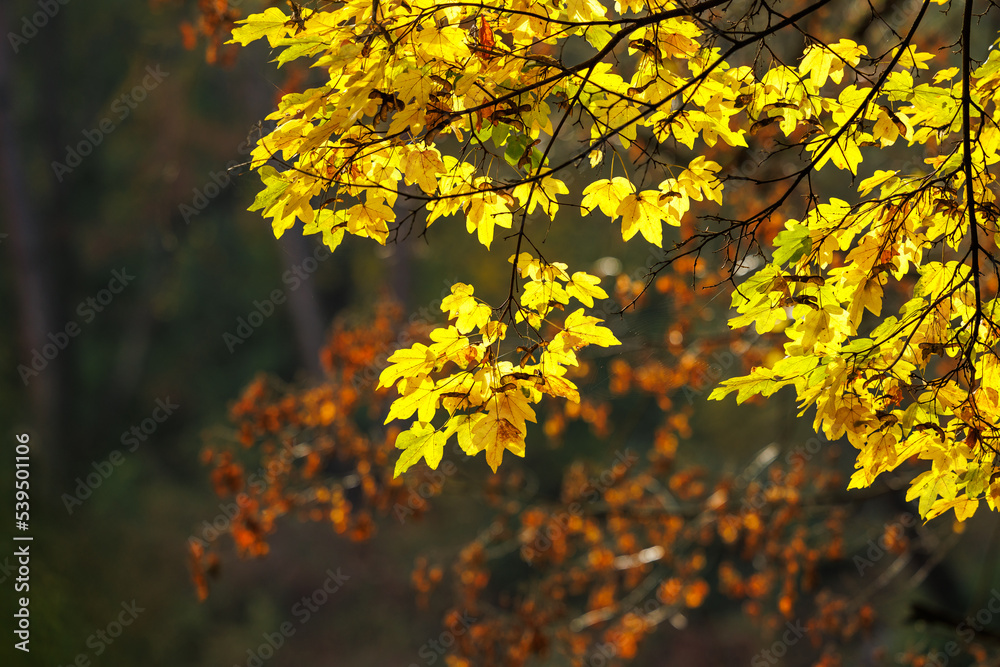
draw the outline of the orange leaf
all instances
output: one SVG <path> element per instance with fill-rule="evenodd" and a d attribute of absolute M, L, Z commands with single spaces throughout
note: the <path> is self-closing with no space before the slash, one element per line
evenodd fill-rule
<path fill-rule="evenodd" d="M 488 23 L 484 18 L 480 19 L 480 24 L 478 32 L 479 43 L 486 49 L 492 50 L 495 45 L 495 40 L 493 32 Z"/>

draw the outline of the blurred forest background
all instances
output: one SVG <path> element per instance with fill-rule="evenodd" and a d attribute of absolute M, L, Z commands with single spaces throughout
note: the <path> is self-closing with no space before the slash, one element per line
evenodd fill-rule
<path fill-rule="evenodd" d="M 467 496 L 487 482 L 484 462 L 460 460 L 442 495 L 419 521 L 382 517 L 373 539 L 353 543 L 322 524 L 283 519 L 266 558 L 241 560 L 226 537 L 218 541 L 222 572 L 205 602 L 199 602 L 188 565 L 188 539 L 224 512 L 200 455 L 206 443 L 236 440 L 226 410 L 259 373 L 304 385 L 321 377 L 319 353 L 334 318 L 370 319 L 380 298 L 399 302 L 404 321 L 441 297 L 443 286 L 459 280 L 496 281 L 501 293 L 507 267 L 484 261 L 483 251 L 457 224 L 426 239 L 412 235 L 395 249 L 349 242 L 310 272 L 313 241 L 293 233 L 276 242 L 267 223 L 247 209 L 260 185 L 245 165 L 248 142 L 281 93 L 301 86 L 306 73 L 274 69 L 262 44 L 237 54 L 221 49 L 207 65 L 205 40 L 180 28 L 198 17 L 194 2 L 58 1 L 42 28 L 28 27 L 44 2 L 8 0 L 0 10 L 0 167 L 2 294 L 6 326 L 0 328 L 0 398 L 6 443 L 0 486 L 10 498 L 14 433 L 32 435 L 31 654 L 13 651 L 8 633 L 0 653 L 4 664 L 69 665 L 82 653 L 95 664 L 220 666 L 248 665 L 248 654 L 286 621 L 297 621 L 293 608 L 338 569 L 350 579 L 264 663 L 270 665 L 441 665 L 426 643 L 440 634 L 445 598 L 418 605 L 410 573 L 421 554 L 441 561 L 490 525 L 490 509 Z M 900 650 L 951 637 L 953 628 L 913 611 L 925 604 L 948 619 L 979 608 L 997 582 L 996 518 L 983 510 L 958 534 L 947 519 L 919 529 L 923 557 L 900 566 L 882 611 L 887 625 L 864 641 Z M 701 391 L 678 423 L 677 461 L 739 476 L 770 443 L 790 452 L 812 435 L 785 394 L 755 406 L 707 403 Z M 683 622 L 663 623 L 637 653 L 636 665 L 745 664 L 773 641 L 740 605 L 712 595 Z M 586 458 L 597 472 L 613 464 L 615 447 L 630 446 L 642 456 L 652 449 L 658 424 L 656 401 L 621 403 L 607 428 L 574 428 L 548 445 L 539 427 L 523 464 L 531 494 L 556 498 L 563 472 L 572 461 Z M 896 492 L 882 487 L 873 501 L 850 500 L 840 567 L 820 573 L 862 591 L 876 579 L 858 577 L 854 561 L 899 513 L 913 512 Z M 609 234 L 554 234 L 548 241 L 567 260 L 607 256 L 590 269 L 612 286 L 619 271 L 631 272 L 646 260 L 637 250 L 616 254 Z M 633 353 L 647 332 L 662 337 L 673 317 L 669 301 L 654 290 L 641 313 L 608 320 Z M 712 293 L 697 303 L 695 329 L 704 337 L 724 333 L 729 295 Z M 101 654 L 87 640 L 133 602 L 143 611 Z M 86 498 L 67 506 L 66 498 L 118 450 L 122 457 Z M 37 374 L 17 370 L 56 339 L 66 342 Z M 816 467 L 850 471 L 852 451 L 835 460 L 831 447 L 810 462 Z M 266 316 L 239 345 L 225 338 L 256 310 Z M 811 664 L 817 651 L 804 645 L 789 648 L 784 664 Z M 11 573 L 0 571 L 7 628 L 13 603 Z M 178 406 L 154 430 L 143 432 L 159 403 Z M 265 303 L 277 289 L 287 300 L 269 307 Z M 238 7 L 244 14 L 263 6 L 248 0 Z M 79 326 L 78 334 L 60 339 L 68 324 Z M 77 161 L 67 151 L 90 145 Z M 537 664 L 569 664 L 556 655 Z M 718 370 L 735 376 L 739 365 Z"/>

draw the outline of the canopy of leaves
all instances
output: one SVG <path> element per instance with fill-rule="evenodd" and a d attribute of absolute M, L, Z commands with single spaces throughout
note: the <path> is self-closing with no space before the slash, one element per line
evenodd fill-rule
<path fill-rule="evenodd" d="M 665 247 L 665 230 L 681 228 L 660 267 L 721 242 L 732 270 L 734 326 L 783 331 L 785 358 L 724 383 L 711 397 L 737 392 L 739 401 L 793 386 L 803 410 L 813 409 L 816 429 L 830 438 L 846 437 L 859 450 L 852 487 L 870 486 L 877 476 L 913 458 L 930 463 L 908 491 L 927 519 L 952 509 L 960 520 L 973 515 L 982 499 L 993 510 L 1000 499 L 994 468 L 1000 416 L 1000 370 L 998 355 L 995 178 L 990 172 L 1000 145 L 1000 49 L 976 61 L 972 41 L 973 1 L 965 2 L 957 54 L 921 51 L 915 36 L 934 2 L 925 1 L 894 48 L 878 54 L 852 38 L 821 41 L 805 33 L 804 48 L 786 63 L 776 52 L 757 59 L 772 34 L 792 29 L 831 0 L 797 5 L 788 13 L 740 13 L 723 0 L 694 3 L 617 1 L 613 7 L 589 0 L 455 2 L 353 0 L 321 10 L 272 8 L 243 20 L 232 36 L 242 46 L 264 38 L 276 51 L 278 64 L 305 58 L 321 74 L 322 86 L 284 96 L 252 156 L 265 186 L 251 208 L 269 218 L 278 237 L 297 223 L 335 249 L 348 233 L 386 244 L 417 219 L 398 206 L 403 199 L 423 204 L 426 226 L 457 216 L 484 247 L 512 245 L 509 297 L 495 308 L 477 299 L 473 286 L 458 283 L 441 306 L 454 323 L 430 333 L 431 343 L 396 352 L 379 382 L 400 392 L 387 417 L 415 421 L 398 439 L 397 475 L 422 458 L 433 468 L 452 434 L 467 454 L 482 452 L 495 471 L 505 451 L 523 456 L 527 426 L 542 395 L 579 400 L 577 387 L 564 376 L 583 348 L 620 342 L 587 309 L 606 295 L 595 277 L 543 256 L 527 224 L 529 217 L 582 229 L 600 214 L 620 226 L 622 240 Z M 802 167 L 774 181 L 776 196 L 760 208 L 725 218 L 724 201 L 734 182 L 708 154 L 741 149 L 762 132 L 773 132 L 779 150 L 796 151 Z M 873 170 L 866 165 L 893 146 L 901 168 Z M 587 185 L 571 192 L 568 169 L 588 173 Z M 771 257 L 754 271 L 743 270 L 750 253 Z M 785 225 L 765 250 L 767 222 Z M 820 180 L 834 170 L 851 179 L 848 192 L 839 179 Z"/>

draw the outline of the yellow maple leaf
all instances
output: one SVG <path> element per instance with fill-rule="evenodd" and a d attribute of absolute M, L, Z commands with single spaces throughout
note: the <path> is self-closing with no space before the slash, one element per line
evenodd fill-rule
<path fill-rule="evenodd" d="M 951 500 L 942 499 L 935 502 L 924 517 L 929 520 L 938 516 L 949 510 L 954 510 L 957 520 L 962 522 L 974 515 L 978 507 L 979 499 L 969 498 L 963 495 Z"/>
<path fill-rule="evenodd" d="M 566 291 L 569 296 L 577 298 L 582 303 L 588 307 L 593 307 L 594 303 L 594 299 L 604 299 L 609 298 L 607 294 L 600 286 L 601 279 L 585 272 L 575 272 L 566 286 Z"/>
<path fill-rule="evenodd" d="M 441 310 L 449 315 L 449 319 L 455 319 L 458 333 L 465 334 L 485 325 L 489 320 L 492 311 L 488 305 L 482 303 L 473 296 L 474 288 L 470 285 L 462 283 L 457 283 L 451 287 L 451 294 L 443 299 L 441 305 Z"/>
<path fill-rule="evenodd" d="M 540 387 L 540 390 L 551 396 L 565 398 L 575 403 L 580 403 L 580 397 L 579 390 L 573 382 L 563 377 L 566 369 L 554 363 L 546 364 L 546 370 L 543 383 Z"/>
<path fill-rule="evenodd" d="M 822 87 L 825 83 L 831 72 L 831 66 L 837 56 L 824 45 L 813 44 L 807 48 L 799 65 L 799 71 L 804 75 L 808 76 L 813 84 L 817 89 Z"/>
<path fill-rule="evenodd" d="M 391 364 L 382 371 L 379 378 L 378 388 L 384 388 L 392 386 L 402 377 L 410 377 L 427 373 L 435 366 L 435 356 L 428 346 L 416 342 L 412 347 L 395 351 L 388 359 Z"/>
<path fill-rule="evenodd" d="M 391 404 L 389 413 L 384 422 L 386 424 L 397 419 L 407 419 L 417 412 L 418 420 L 429 423 L 436 413 L 441 392 L 431 378 L 426 375 L 401 378 L 397 388 L 401 395 Z"/>
<path fill-rule="evenodd" d="M 750 374 L 745 376 L 723 380 L 720 387 L 716 387 L 709 395 L 709 400 L 720 400 L 733 391 L 737 391 L 737 405 L 742 403 L 755 395 L 769 396 L 780 387 L 782 383 L 775 381 L 770 370 L 763 368 L 754 368 Z"/>
<path fill-rule="evenodd" d="M 395 220 L 395 214 L 392 209 L 380 201 L 365 201 L 350 208 L 347 213 L 348 223 L 348 231 L 354 235 L 371 238 L 383 245 L 388 237 L 388 221 Z"/>
<path fill-rule="evenodd" d="M 896 438 L 893 434 L 886 431 L 880 431 L 873 434 L 868 440 L 867 444 L 858 456 L 857 465 L 860 469 L 852 478 L 848 488 L 861 488 L 870 486 L 878 475 L 894 468 L 898 465 L 899 461 L 896 450 Z"/>
<path fill-rule="evenodd" d="M 408 185 L 417 184 L 426 194 L 434 194 L 437 188 L 437 177 L 446 171 L 439 152 L 436 148 L 432 148 L 421 150 L 415 148 L 407 153 L 402 165 L 405 181 Z"/>
<path fill-rule="evenodd" d="M 423 458 L 431 469 L 436 469 L 443 456 L 443 449 L 446 439 L 443 433 L 439 432 L 430 424 L 416 421 L 409 430 L 403 432 L 397 437 L 395 447 L 404 451 L 396 463 L 394 471 L 394 478 L 398 476 Z"/>
<path fill-rule="evenodd" d="M 512 225 L 512 214 L 506 202 L 495 192 L 483 192 L 472 195 L 469 199 L 465 209 L 468 232 L 477 231 L 478 240 L 489 249 L 494 236 L 494 227 L 498 225 L 509 229 Z"/>
<path fill-rule="evenodd" d="M 495 393 L 491 406 L 500 418 L 506 419 L 523 433 L 526 429 L 526 421 L 536 422 L 536 416 L 529 400 L 519 388 L 515 386 L 506 390 Z M 523 381 L 511 383 L 516 385 Z"/>
<path fill-rule="evenodd" d="M 262 13 L 252 14 L 245 19 L 236 22 L 239 27 L 234 28 L 231 39 L 228 43 L 238 43 L 245 46 L 254 41 L 263 37 L 267 37 L 271 47 L 277 47 L 280 41 L 287 36 L 289 28 L 289 17 L 276 7 L 270 7 Z"/>
<path fill-rule="evenodd" d="M 569 190 L 565 183 L 561 180 L 551 176 L 546 176 L 537 182 L 521 183 L 514 188 L 513 195 L 522 204 L 526 203 L 528 215 L 533 213 L 540 204 L 548 218 L 553 218 L 560 207 L 555 197 L 559 194 L 568 194 Z"/>
<path fill-rule="evenodd" d="M 586 314 L 582 307 L 567 317 L 563 325 L 563 331 L 556 335 L 548 346 L 547 353 L 558 355 L 565 351 L 572 351 L 591 344 L 606 347 L 621 344 L 608 328 L 597 325 L 604 320 Z"/>
<path fill-rule="evenodd" d="M 318 212 L 313 222 L 304 225 L 303 234 L 322 233 L 323 243 L 331 250 L 335 250 L 342 241 L 346 231 L 346 214 L 342 211 L 332 211 L 328 209 L 323 209 Z"/>
<path fill-rule="evenodd" d="M 466 31 L 457 26 L 446 26 L 439 28 L 430 21 L 426 26 L 416 34 L 416 42 L 419 46 L 421 51 L 429 58 L 447 61 L 459 62 L 471 56 L 471 52 L 465 42 Z"/>
<path fill-rule="evenodd" d="M 471 429 L 472 448 L 477 452 L 485 450 L 487 462 L 495 474 L 501 463 L 504 450 L 508 450 L 518 456 L 523 457 L 525 452 L 524 433 L 507 419 L 500 416 L 494 411 L 489 411 L 477 420 Z"/>
<path fill-rule="evenodd" d="M 617 210 L 625 196 L 634 191 L 634 187 L 628 179 L 621 177 L 615 177 L 611 179 L 598 179 L 583 189 L 583 197 L 581 209 L 581 214 L 586 215 L 593 211 L 595 207 L 600 208 L 601 212 L 613 220 L 618 216 Z"/>
<path fill-rule="evenodd" d="M 655 191 L 645 191 L 638 193 L 632 193 L 623 198 L 616 212 L 623 217 L 622 224 L 622 236 L 625 241 L 630 240 L 637 232 L 641 232 L 644 238 L 658 247 L 662 247 L 662 209 L 657 202 L 660 193 Z"/>

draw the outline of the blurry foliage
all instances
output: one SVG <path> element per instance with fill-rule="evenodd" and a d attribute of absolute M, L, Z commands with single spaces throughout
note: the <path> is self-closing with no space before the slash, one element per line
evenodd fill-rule
<path fill-rule="evenodd" d="M 368 540 L 379 530 L 398 531 L 400 523 L 419 520 L 422 529 L 431 508 L 454 497 L 492 511 L 471 528 L 465 545 L 445 550 L 431 533 L 424 537 L 431 556 L 415 556 L 412 583 L 418 607 L 436 609 L 446 630 L 463 614 L 477 619 L 448 652 L 452 665 L 586 664 L 602 651 L 615 655 L 607 664 L 643 663 L 644 647 L 657 631 L 710 634 L 739 618 L 759 629 L 764 646 L 734 639 L 732 645 L 704 645 L 702 650 L 746 656 L 771 645 L 791 624 L 806 633 L 791 664 L 854 664 L 864 656 L 882 655 L 883 665 L 900 649 L 922 646 L 900 624 L 914 586 L 927 576 L 928 553 L 948 539 L 948 525 L 922 527 L 914 513 L 894 504 L 892 487 L 863 496 L 843 492 L 849 470 L 838 457 L 841 444 L 813 439 L 786 451 L 772 443 L 753 454 L 753 439 L 731 441 L 727 460 L 737 451 L 752 458 L 738 473 L 719 469 L 720 446 L 701 446 L 704 455 L 681 453 L 700 439 L 691 421 L 703 397 L 721 371 L 712 365 L 737 351 L 727 375 L 759 361 L 769 345 L 724 338 L 693 351 L 673 329 L 633 331 L 647 351 L 659 341 L 659 353 L 585 359 L 575 380 L 600 400 L 543 403 L 535 433 L 550 447 L 470 484 L 468 466 L 447 459 L 434 471 L 421 464 L 409 474 L 393 479 L 395 427 L 380 425 L 391 397 L 369 384 L 393 351 L 428 332 L 426 321 L 408 327 L 397 306 L 379 305 L 369 321 L 339 321 L 321 355 L 327 376 L 323 383 L 292 387 L 263 376 L 254 381 L 231 408 L 232 436 L 213 439 L 204 454 L 218 495 L 242 508 L 229 532 L 237 553 L 245 557 L 266 555 L 282 516 L 324 524 L 353 541 Z M 639 297 L 635 321 L 671 300 L 676 322 L 690 322 L 702 307 L 686 281 L 663 279 Z M 190 540 L 191 567 L 201 596 L 228 566 L 220 541 Z M 615 281 L 618 308 L 632 301 L 641 286 L 622 274 Z M 967 649 L 995 657 L 994 646 L 977 643 Z M 871 642 L 881 636 L 882 649 L 872 654 Z M 728 431 L 752 435 L 734 424 Z"/>

